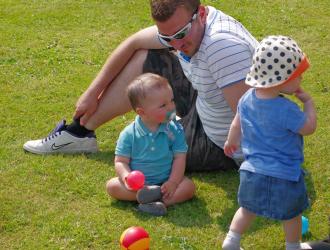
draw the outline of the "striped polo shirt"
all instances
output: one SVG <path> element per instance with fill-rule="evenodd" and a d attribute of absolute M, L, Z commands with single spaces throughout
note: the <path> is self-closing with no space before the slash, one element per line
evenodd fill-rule
<path fill-rule="evenodd" d="M 179 59 L 185 74 L 192 84 L 193 88 L 197 90 L 198 94 L 196 102 L 197 111 L 201 120 L 206 134 L 215 144 L 222 148 L 224 146 L 234 114 L 225 99 L 222 90 L 225 87 L 245 79 L 251 65 L 254 51 L 258 43 L 256 39 L 247 31 L 243 25 L 233 18 L 212 7 L 208 6 L 209 11 L 206 24 L 205 33 L 199 49 L 193 57 L 189 60 L 179 52 L 178 55 Z"/>

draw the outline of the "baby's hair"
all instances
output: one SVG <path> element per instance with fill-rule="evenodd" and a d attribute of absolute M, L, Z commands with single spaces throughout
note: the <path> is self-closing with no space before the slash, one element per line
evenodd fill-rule
<path fill-rule="evenodd" d="M 166 88 L 170 88 L 170 86 L 167 79 L 161 76 L 151 73 L 145 73 L 137 77 L 128 85 L 127 90 L 127 94 L 131 105 L 134 110 L 136 110 L 136 109 L 147 96 L 147 94 L 153 90 L 158 89 Z"/>

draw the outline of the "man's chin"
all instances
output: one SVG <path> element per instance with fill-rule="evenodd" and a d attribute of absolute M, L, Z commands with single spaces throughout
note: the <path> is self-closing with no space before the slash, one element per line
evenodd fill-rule
<path fill-rule="evenodd" d="M 191 57 L 196 53 L 189 50 L 179 50 L 187 56 Z"/>
<path fill-rule="evenodd" d="M 198 49 L 199 48 L 191 48 L 189 49 L 185 49 L 181 50 L 184 54 L 190 57 L 191 57 L 197 53 Z"/>

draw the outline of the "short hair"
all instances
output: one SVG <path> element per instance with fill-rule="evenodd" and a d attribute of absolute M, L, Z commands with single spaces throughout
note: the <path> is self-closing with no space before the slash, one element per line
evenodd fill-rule
<path fill-rule="evenodd" d="M 137 77 L 128 85 L 127 90 L 127 95 L 129 99 L 131 105 L 134 110 L 142 103 L 143 99 L 145 99 L 150 91 L 158 89 L 167 88 L 171 88 L 171 87 L 167 79 L 163 77 L 156 74 L 150 73 L 145 73 Z"/>
<path fill-rule="evenodd" d="M 152 18 L 156 21 L 163 22 L 168 20 L 174 13 L 179 6 L 183 6 L 184 8 L 192 13 L 196 11 L 200 4 L 200 0 L 150 0 L 150 5 Z"/>

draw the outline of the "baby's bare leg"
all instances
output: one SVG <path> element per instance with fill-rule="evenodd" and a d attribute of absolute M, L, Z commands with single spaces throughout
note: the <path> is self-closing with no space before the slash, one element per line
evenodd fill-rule
<path fill-rule="evenodd" d="M 184 177 L 184 178 L 178 186 L 173 196 L 169 199 L 162 200 L 166 206 L 169 206 L 178 203 L 183 202 L 190 199 L 194 196 L 196 187 L 195 188 L 195 184 L 191 180 L 186 177 Z"/>
<path fill-rule="evenodd" d="M 118 177 L 116 177 L 109 180 L 106 185 L 106 190 L 110 197 L 120 200 L 131 201 L 136 201 L 136 192 L 128 190 L 122 181 L 120 181 Z"/>

